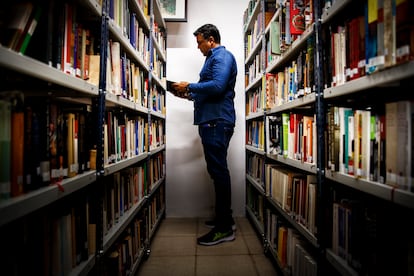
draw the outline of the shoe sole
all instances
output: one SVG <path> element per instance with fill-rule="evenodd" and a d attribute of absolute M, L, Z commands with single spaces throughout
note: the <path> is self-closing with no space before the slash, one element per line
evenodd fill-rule
<path fill-rule="evenodd" d="M 235 239 L 235 237 L 234 232 L 231 236 L 225 237 L 216 241 L 210 242 L 199 242 L 197 243 L 201 245 L 210 246 L 215 245 L 223 242 L 234 241 Z"/>

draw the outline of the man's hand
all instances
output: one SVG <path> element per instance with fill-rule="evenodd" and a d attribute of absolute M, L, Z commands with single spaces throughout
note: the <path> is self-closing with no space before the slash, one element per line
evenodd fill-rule
<path fill-rule="evenodd" d="M 176 82 L 172 85 L 177 94 L 174 94 L 178 97 L 188 99 L 189 97 L 188 87 L 189 83 L 184 81 L 180 81 L 182 82 Z"/>

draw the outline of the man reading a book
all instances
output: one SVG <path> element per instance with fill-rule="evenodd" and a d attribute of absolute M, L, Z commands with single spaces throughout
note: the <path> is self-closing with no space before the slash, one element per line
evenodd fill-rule
<path fill-rule="evenodd" d="M 202 144 L 208 172 L 214 182 L 215 198 L 215 216 L 213 220 L 205 222 L 212 230 L 197 239 L 198 244 L 205 245 L 214 245 L 226 241 L 231 241 L 235 239 L 234 231 L 235 225 L 232 215 L 231 200 L 231 181 L 227 163 L 227 153 L 230 141 L 233 134 L 235 123 L 235 113 L 234 102 L 237 71 L 237 65 L 233 54 L 220 44 L 221 37 L 218 28 L 211 24 L 204 24 L 193 33 L 201 53 L 206 57 L 204 64 L 199 74 L 200 78 L 196 84 L 183 81 L 172 84 L 173 92 L 176 96 L 194 101 L 194 125 L 197 125 Z"/>

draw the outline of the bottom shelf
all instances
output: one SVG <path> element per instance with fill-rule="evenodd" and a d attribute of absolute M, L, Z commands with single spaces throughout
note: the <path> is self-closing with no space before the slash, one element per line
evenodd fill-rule
<path fill-rule="evenodd" d="M 346 276 L 356 276 L 359 274 L 349 266 L 348 267 L 347 261 L 332 252 L 332 250 L 327 249 L 326 252 L 326 258 L 328 261 L 341 275 Z"/>
<path fill-rule="evenodd" d="M 146 247 L 144 247 L 139 253 L 137 259 L 133 265 L 131 270 L 131 274 L 129 275 L 135 275 L 139 268 L 139 267 L 143 261 L 145 261 L 148 257 L 150 253 L 150 249 Z"/>
<path fill-rule="evenodd" d="M 264 226 L 262 222 L 260 222 L 255 214 L 248 205 L 247 207 L 246 205 L 246 216 L 252 224 L 257 233 L 261 236 L 261 237 L 263 241 L 264 235 Z"/>

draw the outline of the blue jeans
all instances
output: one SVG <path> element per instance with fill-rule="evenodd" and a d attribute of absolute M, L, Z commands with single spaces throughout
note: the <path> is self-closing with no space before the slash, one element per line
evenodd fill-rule
<path fill-rule="evenodd" d="M 220 230 L 226 231 L 231 228 L 232 215 L 231 202 L 231 182 L 230 175 L 227 164 L 227 153 L 230 141 L 234 131 L 234 125 L 223 121 L 218 121 L 199 125 L 199 133 L 203 147 L 208 172 L 214 183 L 215 193 L 215 213 L 216 227 Z"/>

